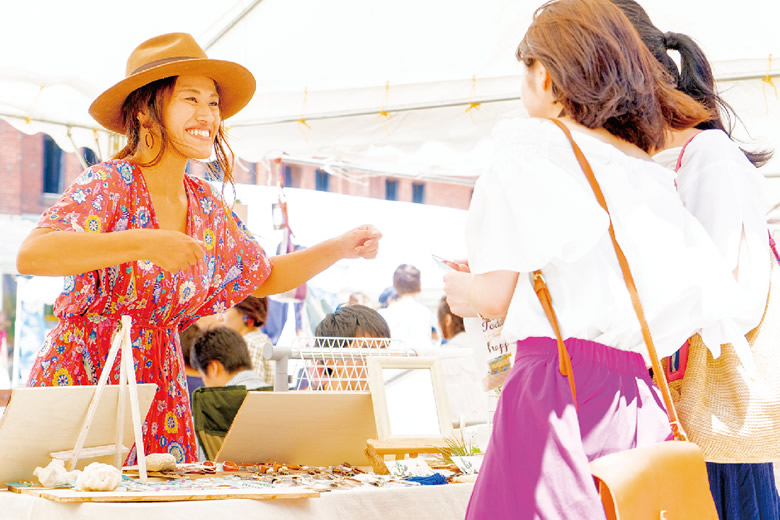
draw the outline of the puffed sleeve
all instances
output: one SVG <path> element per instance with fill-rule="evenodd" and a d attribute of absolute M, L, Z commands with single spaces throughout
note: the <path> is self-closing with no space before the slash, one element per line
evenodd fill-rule
<path fill-rule="evenodd" d="M 192 318 L 194 320 L 201 316 L 209 315 L 226 310 L 250 295 L 267 279 L 271 272 L 272 264 L 270 259 L 238 216 L 228 208 L 220 197 L 207 188 L 200 200 L 201 209 L 208 208 L 210 213 L 204 217 L 211 219 L 211 225 L 205 227 L 202 238 L 207 252 L 207 277 L 209 285 L 208 294 L 203 304 Z"/>
<path fill-rule="evenodd" d="M 706 230 L 725 260 L 729 269 L 738 273 L 737 277 L 744 314 L 738 323 L 744 332 L 751 330 L 759 323 L 763 315 L 769 288 L 770 266 L 770 253 L 766 213 L 770 206 L 765 196 L 766 191 L 765 178 L 748 160 L 736 144 L 723 131 L 713 130 L 700 133 L 691 141 L 684 152 L 677 178 L 678 191 L 685 207 L 693 214 Z"/>
<path fill-rule="evenodd" d="M 477 273 L 502 270 L 528 272 L 542 268 L 554 259 L 573 261 L 589 251 L 608 230 L 609 216 L 601 209 L 580 171 L 574 172 L 583 179 L 575 179 L 572 174 L 539 154 L 530 153 L 522 144 L 529 131 L 527 125 L 519 130 L 515 128 L 499 128 L 497 153 L 495 159 L 476 184 L 467 221 L 466 238 L 471 271 Z"/>
<path fill-rule="evenodd" d="M 46 210 L 39 221 L 38 227 L 61 231 L 68 231 L 98 233 L 115 230 L 114 221 L 117 200 L 133 181 L 132 167 L 122 162 L 118 168 L 116 163 L 102 163 L 89 168 L 68 187 L 53 206 Z"/>

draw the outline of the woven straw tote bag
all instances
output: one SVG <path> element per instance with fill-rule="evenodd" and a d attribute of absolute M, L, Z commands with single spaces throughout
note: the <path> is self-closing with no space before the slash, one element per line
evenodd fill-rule
<path fill-rule="evenodd" d="M 744 377 L 739 360 L 731 344 L 722 345 L 720 355 L 716 360 L 698 335 L 691 337 L 687 346 L 687 360 L 683 377 L 670 381 L 673 399 L 682 423 L 691 441 L 700 446 L 706 461 L 721 463 L 764 463 L 780 459 L 780 293 L 780 270 L 773 259 L 769 294 L 764 315 L 759 325 L 745 336 L 751 346 L 756 373 L 754 379 Z M 665 359 L 668 374 L 669 360 Z"/>
<path fill-rule="evenodd" d="M 770 233 L 769 240 L 772 251 L 770 287 L 763 317 L 758 326 L 745 336 L 751 346 L 756 373 L 752 380 L 746 377 L 733 347 L 729 344 L 722 345 L 720 356 L 715 360 L 699 335 L 693 336 L 675 356 L 664 360 L 664 366 L 681 422 L 691 441 L 700 446 L 706 461 L 721 463 L 765 463 L 780 459 L 780 292 L 780 259 Z M 690 139 L 682 149 L 677 161 L 678 171 Z"/>

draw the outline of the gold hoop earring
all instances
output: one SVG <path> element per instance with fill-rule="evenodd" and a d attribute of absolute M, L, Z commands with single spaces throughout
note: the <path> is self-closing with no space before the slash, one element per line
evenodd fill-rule
<path fill-rule="evenodd" d="M 147 148 L 151 149 L 153 147 L 154 143 L 154 138 L 152 132 L 147 132 L 144 138 L 145 145 L 146 143 Z"/>

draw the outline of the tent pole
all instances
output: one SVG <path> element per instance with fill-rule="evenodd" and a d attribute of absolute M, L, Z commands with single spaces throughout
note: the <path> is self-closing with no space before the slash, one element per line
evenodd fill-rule
<path fill-rule="evenodd" d="M 204 46 L 204 50 L 207 51 L 214 45 L 237 24 L 251 12 L 263 0 L 255 0 L 254 2 L 243 10 L 230 22 L 224 27 Z"/>
<path fill-rule="evenodd" d="M 86 170 L 89 166 L 86 161 L 84 155 L 80 150 L 72 136 L 72 128 L 68 126 L 67 135 L 71 143 L 74 148 L 74 152 L 78 158 L 81 164 L 83 169 Z"/>

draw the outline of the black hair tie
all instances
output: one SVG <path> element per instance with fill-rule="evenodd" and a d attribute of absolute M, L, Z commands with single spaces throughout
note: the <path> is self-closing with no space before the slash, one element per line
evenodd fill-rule
<path fill-rule="evenodd" d="M 678 34 L 670 31 L 663 34 L 663 44 L 666 49 L 678 50 L 680 44 Z"/>

